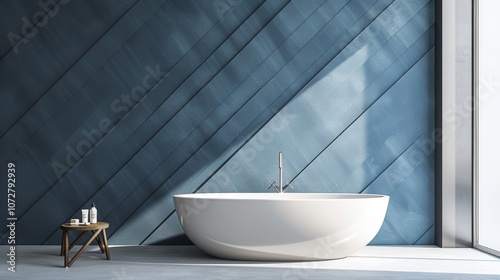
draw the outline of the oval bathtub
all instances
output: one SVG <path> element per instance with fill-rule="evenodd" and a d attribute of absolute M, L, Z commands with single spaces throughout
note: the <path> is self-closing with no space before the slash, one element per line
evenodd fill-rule
<path fill-rule="evenodd" d="M 272 260 L 276 261 L 305 260 L 321 260 L 342 258 L 350 255 L 366 245 L 375 237 L 384 220 L 389 200 L 389 196 L 366 194 L 270 193 L 197 193 L 174 195 L 174 201 L 179 221 L 184 231 L 193 243 L 211 255 L 219 258 L 241 260 Z"/>

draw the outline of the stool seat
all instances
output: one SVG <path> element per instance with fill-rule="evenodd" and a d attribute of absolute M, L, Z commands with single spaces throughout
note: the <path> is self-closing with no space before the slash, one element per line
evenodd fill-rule
<path fill-rule="evenodd" d="M 105 229 L 109 228 L 109 223 L 100 221 L 98 222 L 93 224 L 85 225 L 72 225 L 68 223 L 69 224 L 62 224 L 61 227 L 62 230 L 75 231 L 88 231 L 92 230 Z"/>
<path fill-rule="evenodd" d="M 60 228 L 63 231 L 61 249 L 61 255 L 64 256 L 64 266 L 67 268 L 71 266 L 76 260 L 85 250 L 91 243 L 92 241 L 96 240 L 102 253 L 106 253 L 106 259 L 109 260 L 110 256 L 106 233 L 106 229 L 109 228 L 109 223 L 101 221 L 96 223 L 87 225 L 80 225 L 62 224 Z M 91 231 L 93 234 L 90 238 L 75 255 L 70 261 L 69 259 L 69 252 L 83 237 L 86 233 Z M 76 238 L 74 242 L 69 245 L 69 231 L 77 231 L 82 233 Z M 102 242 L 99 236 L 100 233 L 102 236 Z"/>

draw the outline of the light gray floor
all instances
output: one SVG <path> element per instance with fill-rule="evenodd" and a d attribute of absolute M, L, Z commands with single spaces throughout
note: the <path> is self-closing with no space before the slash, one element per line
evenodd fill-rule
<path fill-rule="evenodd" d="M 472 279 L 476 280 L 487 279 L 500 279 L 500 259 L 470 248 L 458 249 L 445 249 L 432 246 L 368 246 L 352 256 L 339 260 L 312 262 L 250 262 L 222 260 L 211 257 L 194 246 L 111 246 L 111 260 L 105 260 L 103 255 L 96 246 L 91 246 L 69 269 L 63 268 L 63 257 L 59 256 L 60 246 L 16 246 L 16 273 L 9 272 L 7 263 L 3 261 L 0 270 L 0 279 L 112 279 L 139 280 L 152 279 L 385 279 Z M 7 246 L 0 246 L 2 254 L 6 260 Z M 78 248 L 74 248 L 71 253 L 74 254 Z"/>

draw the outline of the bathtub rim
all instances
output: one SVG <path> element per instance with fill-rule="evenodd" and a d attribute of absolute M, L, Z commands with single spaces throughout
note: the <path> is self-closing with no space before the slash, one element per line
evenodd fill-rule
<path fill-rule="evenodd" d="M 218 200 L 231 200 L 262 201 L 312 201 L 335 200 L 349 200 L 372 199 L 390 199 L 389 195 L 380 194 L 348 193 L 274 193 L 259 193 L 200 193 L 178 194 L 173 195 L 173 199 L 195 199 Z"/>

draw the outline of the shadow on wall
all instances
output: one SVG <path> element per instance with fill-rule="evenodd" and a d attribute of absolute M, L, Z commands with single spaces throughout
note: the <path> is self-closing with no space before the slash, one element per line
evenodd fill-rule
<path fill-rule="evenodd" d="M 434 2 L 425 1 L 408 3 L 397 1 L 378 14 L 367 28 L 360 30 L 358 37 L 347 43 L 329 62 L 273 119 L 293 119 L 278 132 L 273 133 L 272 124 L 266 125 L 241 148 L 199 191 L 204 192 L 254 192 L 265 191 L 266 181 L 275 177 L 276 154 L 281 149 L 284 153 L 285 168 L 284 179 L 292 179 L 297 192 L 359 192 L 388 194 L 392 196 L 389 212 L 380 234 L 374 239 L 373 244 L 434 244 L 434 160 L 432 131 L 434 120 Z M 171 215 L 150 241 L 161 245 L 164 237 L 175 232 L 176 216 Z"/>

